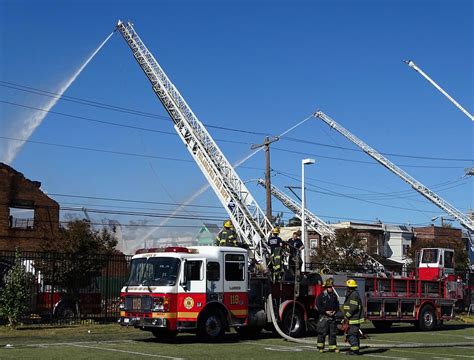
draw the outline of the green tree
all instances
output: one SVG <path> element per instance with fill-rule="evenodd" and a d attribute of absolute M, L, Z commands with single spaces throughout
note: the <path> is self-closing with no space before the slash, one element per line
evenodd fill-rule
<path fill-rule="evenodd" d="M 14 264 L 7 274 L 5 281 L 5 286 L 0 291 L 0 309 L 2 316 L 7 317 L 9 324 L 12 328 L 16 327 L 21 317 L 24 313 L 28 306 L 27 300 L 30 299 L 33 281 L 33 275 L 27 272 L 25 267 L 21 262 L 21 253 L 17 250 L 15 255 Z"/>
<path fill-rule="evenodd" d="M 114 233 L 106 228 L 99 229 L 95 229 L 89 221 L 85 220 L 72 219 L 61 229 L 58 241 L 52 242 L 43 246 L 45 252 L 45 256 L 37 266 L 43 272 L 46 283 L 54 283 L 56 289 L 66 292 L 68 298 L 78 304 L 80 289 L 89 287 L 95 277 L 100 276 L 101 272 L 107 263 L 108 257 L 114 253 L 114 249 L 117 243 Z M 74 309 L 79 314 L 79 308 Z"/>
<path fill-rule="evenodd" d="M 353 270 L 359 267 L 361 263 L 361 253 L 363 253 L 365 245 L 363 240 L 359 238 L 358 234 L 355 230 L 348 228 L 336 229 L 336 236 L 334 240 L 327 238 L 323 238 L 320 243 L 316 256 L 313 257 L 312 261 L 319 263 L 321 268 L 328 268 L 333 271 Z"/>

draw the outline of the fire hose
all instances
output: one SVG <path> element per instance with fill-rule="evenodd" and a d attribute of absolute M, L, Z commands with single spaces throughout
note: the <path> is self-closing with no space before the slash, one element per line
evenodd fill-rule
<path fill-rule="evenodd" d="M 465 346 L 474 346 L 474 342 L 458 342 L 454 343 L 422 343 L 387 344 L 365 344 L 360 347 L 363 348 L 376 348 L 381 349 L 404 348 L 433 348 L 442 347 Z M 276 331 L 280 336 L 288 341 L 302 344 L 317 345 L 316 342 L 311 340 L 294 338 L 284 333 L 280 328 L 277 321 L 274 310 L 273 303 L 272 295 L 270 293 L 267 299 L 267 308 L 269 309 L 271 318 Z M 344 346 L 339 346 L 345 348 L 349 346 L 345 345 L 342 345 Z M 290 330 L 292 326 L 290 323 Z"/>

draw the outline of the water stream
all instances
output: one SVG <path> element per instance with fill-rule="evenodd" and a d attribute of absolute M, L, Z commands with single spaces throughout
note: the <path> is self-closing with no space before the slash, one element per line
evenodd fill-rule
<path fill-rule="evenodd" d="M 63 83 L 57 92 L 58 96 L 50 99 L 49 101 L 40 107 L 44 111 L 34 110 L 27 116 L 14 122 L 15 126 L 11 133 L 11 137 L 28 140 L 34 132 L 41 124 L 44 119 L 48 114 L 49 111 L 53 108 L 63 95 L 94 57 L 101 49 L 111 37 L 114 33 L 113 31 L 85 61 L 82 65 L 68 80 Z M 24 141 L 11 141 L 7 142 L 6 149 L 4 153 L 0 155 L 0 161 L 10 165 L 14 160 L 25 143 Z"/>

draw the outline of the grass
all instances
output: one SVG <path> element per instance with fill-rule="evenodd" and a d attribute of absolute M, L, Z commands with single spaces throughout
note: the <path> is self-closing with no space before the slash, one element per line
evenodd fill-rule
<path fill-rule="evenodd" d="M 259 359 L 306 359 L 313 356 L 323 359 L 337 358 L 340 354 L 325 353 L 321 354 L 316 352 L 314 346 L 292 343 L 279 338 L 270 333 L 265 333 L 255 340 L 240 340 L 236 334 L 228 334 L 224 342 L 216 344 L 202 343 L 192 334 L 181 334 L 170 343 L 158 343 L 151 334 L 131 328 L 124 328 L 114 324 L 106 325 L 89 325 L 21 327 L 17 330 L 6 328 L 0 328 L 0 359 L 113 359 L 148 358 L 169 359 L 173 358 L 198 359 L 238 359 L 242 360 Z M 416 332 L 413 326 L 395 325 L 391 331 L 386 333 L 378 333 L 370 326 L 363 327 L 369 338 L 361 342 L 365 343 L 378 344 L 415 342 L 420 343 L 447 343 L 447 347 L 441 348 L 395 349 L 385 350 L 371 348 L 363 350 L 365 357 L 379 358 L 380 360 L 395 359 L 463 359 L 474 358 L 474 347 L 456 348 L 449 346 L 450 343 L 459 342 L 474 343 L 474 326 L 459 322 L 448 322 L 442 330 L 431 332 Z M 343 337 L 339 337 L 338 341 L 343 345 Z M 6 348 L 5 344 L 11 344 L 14 348 Z M 308 339 L 315 340 L 314 336 Z"/>

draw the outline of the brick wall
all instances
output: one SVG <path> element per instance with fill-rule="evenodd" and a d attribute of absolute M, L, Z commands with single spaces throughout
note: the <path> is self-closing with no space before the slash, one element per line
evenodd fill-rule
<path fill-rule="evenodd" d="M 21 251 L 40 251 L 44 242 L 48 242 L 55 241 L 57 233 L 59 229 L 59 205 L 40 190 L 41 183 L 36 181 L 32 181 L 24 177 L 24 175 L 5 164 L 0 163 L 0 250 L 14 250 L 18 247 Z M 14 228 L 18 223 L 10 216 L 11 212 L 11 208 L 20 209 L 29 209 L 33 221 L 28 223 L 30 228 Z"/>

